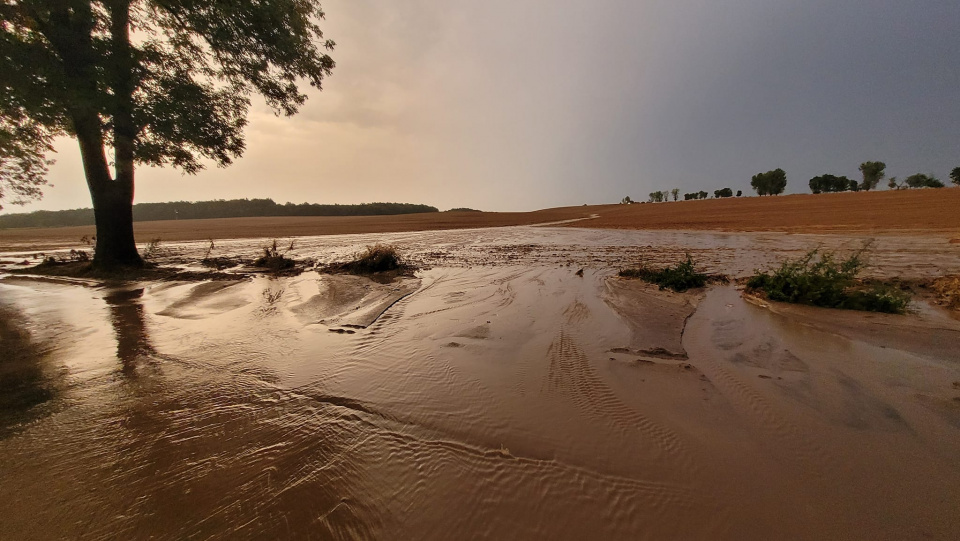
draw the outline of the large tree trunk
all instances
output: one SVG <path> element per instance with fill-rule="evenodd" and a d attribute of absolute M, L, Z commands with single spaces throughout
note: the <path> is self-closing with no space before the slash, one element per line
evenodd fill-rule
<path fill-rule="evenodd" d="M 132 120 L 132 99 L 133 87 L 129 38 L 129 0 L 113 0 L 111 4 L 112 56 L 114 65 L 112 73 L 115 102 L 110 111 L 114 125 L 117 179 L 112 178 L 106 157 L 104 132 L 98 84 L 103 75 L 97 71 L 92 37 L 95 24 L 91 2 L 66 3 L 51 11 L 50 24 L 46 36 L 54 45 L 62 59 L 66 77 L 75 95 L 69 110 L 75 134 L 79 144 L 86 178 L 94 209 L 97 240 L 93 265 L 103 268 L 142 267 L 144 263 L 137 250 L 133 231 L 132 210 L 134 191 L 133 163 L 135 131 Z"/>
<path fill-rule="evenodd" d="M 143 262 L 135 246 L 132 210 L 134 195 L 134 141 L 137 131 L 133 119 L 133 94 L 135 85 L 133 72 L 129 31 L 129 0 L 113 0 L 108 3 L 111 20 L 111 55 L 113 74 L 114 103 L 111 109 L 113 121 L 115 178 L 107 189 L 93 194 L 98 235 L 97 249 L 94 260 L 96 264 L 106 266 L 142 266 Z M 101 251 L 101 228 L 108 235 Z"/>
<path fill-rule="evenodd" d="M 134 237 L 132 212 L 133 198 L 133 181 L 132 174 L 116 180 L 111 178 L 103 143 L 102 130 L 99 120 L 94 114 L 85 118 L 74 118 L 74 124 L 81 151 L 86 179 L 91 195 L 95 217 L 97 242 L 94 257 L 94 265 L 102 268 L 125 267 L 139 267 L 144 264 L 137 250 Z"/>
<path fill-rule="evenodd" d="M 132 211 L 133 201 L 132 189 L 126 189 L 114 180 L 106 189 L 92 194 L 97 234 L 97 239 L 93 265 L 104 268 L 123 267 L 142 267 L 144 263 L 138 252 L 135 242 Z"/>

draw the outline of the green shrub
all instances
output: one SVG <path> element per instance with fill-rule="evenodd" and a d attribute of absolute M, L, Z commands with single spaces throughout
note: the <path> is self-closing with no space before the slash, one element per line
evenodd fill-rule
<path fill-rule="evenodd" d="M 678 263 L 674 266 L 660 269 L 649 268 L 643 265 L 635 269 L 621 269 L 618 276 L 632 278 L 639 278 L 645 281 L 656 284 L 662 289 L 668 288 L 678 292 L 682 292 L 692 288 L 704 287 L 708 278 L 705 274 L 697 272 L 691 258 L 688 253 L 686 260 Z"/>
<path fill-rule="evenodd" d="M 833 252 L 814 249 L 801 258 L 784 261 L 779 268 L 769 273 L 757 271 L 747 282 L 747 289 L 763 292 L 769 300 L 824 307 L 893 313 L 903 313 L 909 301 L 909 295 L 890 286 L 875 285 L 868 287 L 861 287 L 857 276 L 866 266 L 863 256 L 866 247 L 845 258 L 840 258 Z"/>
<path fill-rule="evenodd" d="M 864 290 L 853 290 L 849 292 L 847 300 L 842 307 L 848 309 L 877 312 L 900 314 L 905 312 L 910 300 L 909 295 L 891 286 L 880 284 L 875 284 Z"/>

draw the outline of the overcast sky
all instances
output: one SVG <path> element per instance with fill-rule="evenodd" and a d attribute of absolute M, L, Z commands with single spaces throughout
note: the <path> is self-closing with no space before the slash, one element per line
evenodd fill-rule
<path fill-rule="evenodd" d="M 862 160 L 885 160 L 890 176 L 932 172 L 943 180 L 960 162 L 960 5 L 957 0 L 774 0 L 487 0 L 325 0 L 325 33 L 337 42 L 336 67 L 323 92 L 314 93 L 296 118 L 277 118 L 259 104 L 252 113 L 245 156 L 228 169 L 211 168 L 192 177 L 172 169 L 138 169 L 136 202 L 270 197 L 280 202 L 352 203 L 382 201 L 428 203 L 443 209 L 462 205 L 487 210 L 529 210 L 557 206 L 616 202 L 626 195 L 643 200 L 650 191 L 678 187 L 684 192 L 729 187 L 748 191 L 751 174 L 782 166 L 788 174 L 787 192 L 805 192 L 809 178 L 822 173 L 856 176 Z M 5 206 L 4 212 L 91 206 L 74 140 L 63 140 L 44 201 L 24 207 Z"/>

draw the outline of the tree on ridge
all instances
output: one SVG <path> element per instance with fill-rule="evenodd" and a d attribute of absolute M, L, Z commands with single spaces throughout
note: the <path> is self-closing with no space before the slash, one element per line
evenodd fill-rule
<path fill-rule="evenodd" d="M 942 182 L 934 176 L 918 173 L 904 179 L 904 186 L 910 188 L 942 188 L 946 186 Z"/>
<path fill-rule="evenodd" d="M 132 221 L 135 164 L 171 165 L 191 175 L 203 169 L 202 159 L 227 167 L 245 149 L 243 135 L 251 95 L 259 93 L 277 114 L 294 115 L 308 98 L 297 85 L 301 80 L 318 89 L 335 66 L 328 52 L 335 44 L 324 38 L 318 23 L 324 15 L 318 0 L 236 0 L 229 2 L 201 2 L 191 0 L 7 0 L 0 4 L 0 154 L 0 186 L 19 187 L 25 197 L 37 197 L 44 180 L 47 153 L 54 137 L 68 135 L 77 139 L 95 214 L 97 237 L 94 264 L 101 267 L 138 266 L 144 264 L 135 246 Z M 10 138 L 17 130 L 33 134 L 29 139 Z"/>
<path fill-rule="evenodd" d="M 779 168 L 763 173 L 759 173 L 753 176 L 751 180 L 751 185 L 759 195 L 777 195 L 783 193 L 787 182 L 785 170 Z"/>
<path fill-rule="evenodd" d="M 863 176 L 863 180 L 859 187 L 861 190 L 868 191 L 876 188 L 880 181 L 884 178 L 886 165 L 884 162 L 876 161 L 868 161 L 862 163 L 859 168 Z"/>

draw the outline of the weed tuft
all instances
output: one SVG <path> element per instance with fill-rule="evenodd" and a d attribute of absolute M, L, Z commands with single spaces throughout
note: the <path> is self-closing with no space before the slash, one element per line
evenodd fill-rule
<path fill-rule="evenodd" d="M 285 250 L 281 250 L 278 245 L 278 242 L 275 238 L 270 245 L 263 247 L 263 255 L 253 262 L 253 266 L 268 269 L 273 272 L 277 272 L 293 268 L 296 264 L 294 260 L 286 257 L 286 254 L 293 250 L 296 244 L 293 240 Z"/>
<path fill-rule="evenodd" d="M 153 259 L 160 255 L 162 251 L 161 244 L 162 241 L 161 238 L 155 238 L 150 240 L 146 246 L 143 251 L 142 258 L 148 260 Z"/>
<path fill-rule="evenodd" d="M 686 259 L 673 266 L 660 269 L 650 268 L 642 264 L 637 269 L 621 269 L 618 276 L 630 278 L 638 278 L 657 285 L 662 289 L 669 289 L 679 292 L 694 288 L 704 287 L 707 282 L 707 275 L 697 271 L 690 255 L 687 254 Z"/>
<path fill-rule="evenodd" d="M 354 274 L 370 274 L 411 271 L 413 267 L 404 261 L 394 245 L 377 244 L 368 247 L 356 255 L 353 261 L 331 265 L 325 269 L 329 272 L 342 272 Z"/>

